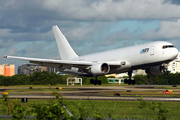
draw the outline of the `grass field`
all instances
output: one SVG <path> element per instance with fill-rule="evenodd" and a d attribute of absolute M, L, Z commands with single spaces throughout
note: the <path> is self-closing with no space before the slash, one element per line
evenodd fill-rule
<path fill-rule="evenodd" d="M 80 90 L 75 88 L 65 89 L 53 89 L 39 88 L 35 88 L 31 89 L 12 89 L 8 90 L 10 89 L 4 91 L 11 92 L 27 92 L 40 91 L 55 91 L 53 90 L 58 91 L 76 91 Z"/>
<path fill-rule="evenodd" d="M 162 109 L 168 110 L 168 112 L 164 115 L 169 119 L 180 119 L 180 115 L 179 113 L 180 107 L 180 103 L 178 102 L 155 102 L 151 102 L 135 101 L 112 101 L 94 100 L 64 100 L 64 102 L 63 102 L 69 110 L 74 116 L 80 116 L 80 114 L 83 114 L 88 117 L 97 117 L 97 115 L 102 117 L 105 118 L 142 118 L 146 119 L 148 118 L 157 119 L 158 116 L 160 116 L 159 112 L 159 108 L 157 107 L 153 110 L 150 108 L 154 105 L 155 106 L 158 106 L 160 103 Z M 11 99 L 13 100 L 9 100 L 11 105 L 8 106 L 11 110 L 10 106 L 12 107 L 15 103 L 18 104 L 22 104 L 20 105 L 29 107 L 25 110 L 30 110 L 31 108 L 30 106 L 35 104 L 37 105 L 38 104 L 42 106 L 47 106 L 51 104 L 57 103 L 59 102 L 55 99 L 48 100 L 36 99 L 31 99 L 26 103 L 21 103 L 20 99 Z M 7 111 L 5 107 L 2 103 L 4 102 L 1 98 L 0 103 L 0 114 L 7 114 Z M 150 106 L 151 103 L 152 106 Z M 34 115 L 36 114 L 31 114 Z"/>
<path fill-rule="evenodd" d="M 53 85 L 49 87 L 97 87 L 110 86 L 132 86 L 134 85 L 122 84 L 124 83 L 120 84 L 110 83 L 112 84 L 103 84 L 99 86 L 100 85 L 87 84 L 83 84 L 82 86 L 79 84 L 71 85 L 69 84 L 68 86 L 65 84 L 58 84 L 53 86 Z M 38 87 L 36 88 L 43 87 L 48 87 L 50 86 L 48 85 L 16 85 L 14 86 L 1 86 L 1 88 L 16 88 L 23 87 L 27 88 L 32 87 Z M 154 85 L 156 86 L 151 85 L 155 88 L 160 89 L 180 89 L 180 86 L 174 87 L 171 86 L 173 85 L 162 86 L 160 85 L 158 86 Z M 139 86 L 134 86 L 134 87 L 138 87 Z M 145 85 L 142 86 L 145 87 Z M 138 85 L 140 86 L 142 85 Z M 149 84 L 148 86 L 150 86 Z"/>
<path fill-rule="evenodd" d="M 51 87 L 89 87 L 87 86 L 92 87 L 96 87 L 100 86 L 98 87 L 109 86 L 133 86 L 135 87 L 142 86 L 140 85 L 130 85 L 122 83 L 123 84 L 114 83 L 111 83 L 107 84 L 96 85 L 90 84 L 82 84 L 84 85 L 76 84 L 73 85 L 69 84 L 70 85 L 64 84 L 59 84 L 49 86 Z M 1 86 L 1 88 L 11 88 L 9 87 L 13 88 L 26 87 L 28 88 L 31 87 L 49 87 L 48 83 L 47 85 L 20 85 L 6 86 Z M 163 86 L 159 85 L 154 85 L 154 86 L 152 85 L 154 87 L 154 88 L 165 89 L 167 88 L 180 89 L 180 86 L 174 87 L 171 86 L 173 85 L 166 85 L 168 86 L 164 85 Z M 142 85 L 144 88 L 145 86 L 146 85 Z M 151 86 L 151 85 L 147 85 L 147 86 Z"/>
<path fill-rule="evenodd" d="M 121 84 L 103 84 L 99 86 L 100 85 L 87 84 L 83 84 L 82 86 L 79 84 L 72 85 L 70 84 L 67 86 L 67 84 L 59 84 L 55 85 L 51 85 L 53 86 L 45 85 L 22 85 L 8 86 L 1 86 L 1 88 L 14 88 L 25 87 L 23 88 L 36 87 L 34 88 L 38 87 L 37 88 L 42 87 L 97 87 L 100 86 L 98 87 L 109 86 L 131 86 L 133 85 Z"/>
<path fill-rule="evenodd" d="M 179 115 L 180 107 L 180 103 L 178 102 L 157 102 L 146 101 L 146 102 L 141 100 L 139 101 L 126 101 L 116 100 L 118 101 L 112 100 L 113 101 L 107 100 L 68 100 L 64 99 L 64 102 L 63 102 L 73 115 L 78 117 L 82 115 L 82 114 L 88 117 L 98 117 L 98 116 L 102 118 L 124 118 L 145 119 L 149 118 L 154 119 L 158 119 L 158 115 L 160 117 L 164 116 L 168 119 L 180 119 L 180 113 Z M 67 87 L 67 85 L 46 86 L 42 85 L 22 85 L 20 86 L 16 86 L 0 87 L 4 89 L 9 88 L 16 88 L 14 89 L 5 90 L 9 92 L 9 95 L 14 94 L 38 94 L 34 92 L 43 92 L 49 94 L 54 91 L 58 92 L 59 91 L 75 91 L 80 90 L 72 87 L 80 87 L 82 86 L 80 85 L 68 86 L 73 88 L 65 89 L 56 89 L 56 87 Z M 49 106 L 53 104 L 59 103 L 57 99 L 29 99 L 27 103 L 21 103 L 21 99 L 8 99 L 8 105 L 4 105 L 4 99 L 0 99 L 0 114 L 8 114 L 8 108 L 10 111 L 17 104 L 27 107 L 25 111 L 28 111 L 32 109 L 31 105 Z M 163 90 L 161 91 L 134 91 L 130 92 L 122 91 L 114 91 L 102 92 L 92 93 L 93 95 L 104 96 L 113 96 L 115 92 L 116 93 L 120 93 L 121 96 L 140 96 L 138 97 L 145 96 L 166 97 L 180 97 L 180 92 L 173 92 L 169 94 L 163 94 Z M 165 86 L 161 87 L 154 87 L 157 89 L 174 89 L 174 87 Z M 126 85 L 122 85 L 114 84 L 117 86 L 128 86 Z M 86 87 L 91 87 L 95 85 L 93 85 L 86 85 Z M 33 87 L 33 89 L 29 89 L 29 87 Z M 33 115 L 37 115 L 34 113 L 30 114 Z M 108 84 L 108 85 L 112 85 L 113 87 L 113 84 Z M 177 90 L 180 87 L 176 87 Z M 82 87 L 85 87 L 84 84 Z"/>

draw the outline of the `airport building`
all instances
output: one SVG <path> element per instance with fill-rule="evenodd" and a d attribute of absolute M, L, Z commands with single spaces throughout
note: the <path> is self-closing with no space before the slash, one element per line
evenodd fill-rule
<path fill-rule="evenodd" d="M 20 66 L 18 66 L 18 74 L 24 74 L 29 75 L 33 73 L 34 72 L 39 70 L 39 66 L 35 64 L 24 64 Z"/>
<path fill-rule="evenodd" d="M 15 75 L 15 65 L 13 64 L 2 64 L 4 65 L 0 65 L 0 75 L 7 76 L 11 76 Z"/>
<path fill-rule="evenodd" d="M 116 78 L 117 78 L 117 74 L 109 74 L 104 76 L 108 77 L 113 76 Z"/>
<path fill-rule="evenodd" d="M 52 72 L 57 73 L 58 73 L 58 68 L 51 67 L 41 66 L 40 66 L 36 64 L 24 64 L 20 66 L 18 66 L 18 74 L 23 74 L 30 75 L 34 72 L 36 71 L 40 72 L 47 71 L 50 73 L 54 73 Z"/>
<path fill-rule="evenodd" d="M 168 65 L 168 69 L 171 73 L 175 73 L 178 72 L 179 74 L 180 70 L 180 51 L 177 57 L 174 61 L 171 61 Z"/>
<path fill-rule="evenodd" d="M 147 75 L 145 71 L 146 70 L 139 69 L 137 70 L 136 71 L 136 75 Z"/>

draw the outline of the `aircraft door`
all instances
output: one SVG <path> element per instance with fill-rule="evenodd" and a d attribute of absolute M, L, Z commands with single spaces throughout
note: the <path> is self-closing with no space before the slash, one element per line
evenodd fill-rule
<path fill-rule="evenodd" d="M 154 55 L 154 46 L 151 46 L 150 53 L 150 55 Z"/>

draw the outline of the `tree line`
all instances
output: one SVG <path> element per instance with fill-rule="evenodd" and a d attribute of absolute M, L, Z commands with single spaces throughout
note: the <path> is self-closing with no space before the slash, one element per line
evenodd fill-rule
<path fill-rule="evenodd" d="M 145 85 L 180 85 L 180 73 L 176 73 L 174 74 L 169 72 L 169 74 L 167 75 L 153 75 L 149 74 L 145 75 L 136 75 L 134 76 L 134 80 L 136 80 L 136 84 Z"/>
<path fill-rule="evenodd" d="M 4 86 L 19 85 L 48 85 L 65 84 L 67 83 L 66 79 L 68 78 L 66 77 L 79 77 L 79 76 L 69 75 L 59 75 L 54 73 L 50 73 L 46 71 L 42 71 L 44 72 L 32 72 L 34 73 L 30 75 L 18 74 L 17 74 L 13 76 L 0 76 L 0 86 Z M 90 79 L 93 79 L 90 77 L 84 77 L 80 76 L 81 77 L 82 79 L 82 83 L 85 84 L 90 84 Z M 102 81 L 102 84 L 107 84 L 108 82 L 107 83 L 107 78 L 104 76 L 99 76 L 98 79 Z"/>
<path fill-rule="evenodd" d="M 96 79 L 93 77 L 87 77 L 68 75 L 59 75 L 54 73 L 50 73 L 46 71 L 42 71 L 44 72 L 35 72 L 32 74 L 31 75 L 17 74 L 13 76 L 0 76 L 0 86 L 4 86 L 19 85 L 47 85 L 65 84 L 67 83 L 66 79 L 68 78 L 66 77 L 81 77 L 82 79 L 82 83 L 85 84 L 90 84 L 90 79 Z M 133 77 L 136 82 L 136 84 L 145 85 L 180 85 L 180 73 L 176 73 L 174 74 L 170 73 L 167 75 L 157 75 L 155 76 L 150 74 L 144 75 L 136 75 Z M 102 81 L 102 84 L 108 84 L 107 77 L 103 76 L 99 76 L 98 79 Z"/>

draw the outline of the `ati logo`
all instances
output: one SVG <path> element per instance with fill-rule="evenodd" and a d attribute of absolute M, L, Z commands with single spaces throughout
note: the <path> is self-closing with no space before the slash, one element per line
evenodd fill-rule
<path fill-rule="evenodd" d="M 145 53 L 149 51 L 149 48 L 144 48 L 146 49 L 142 49 L 140 53 Z"/>

